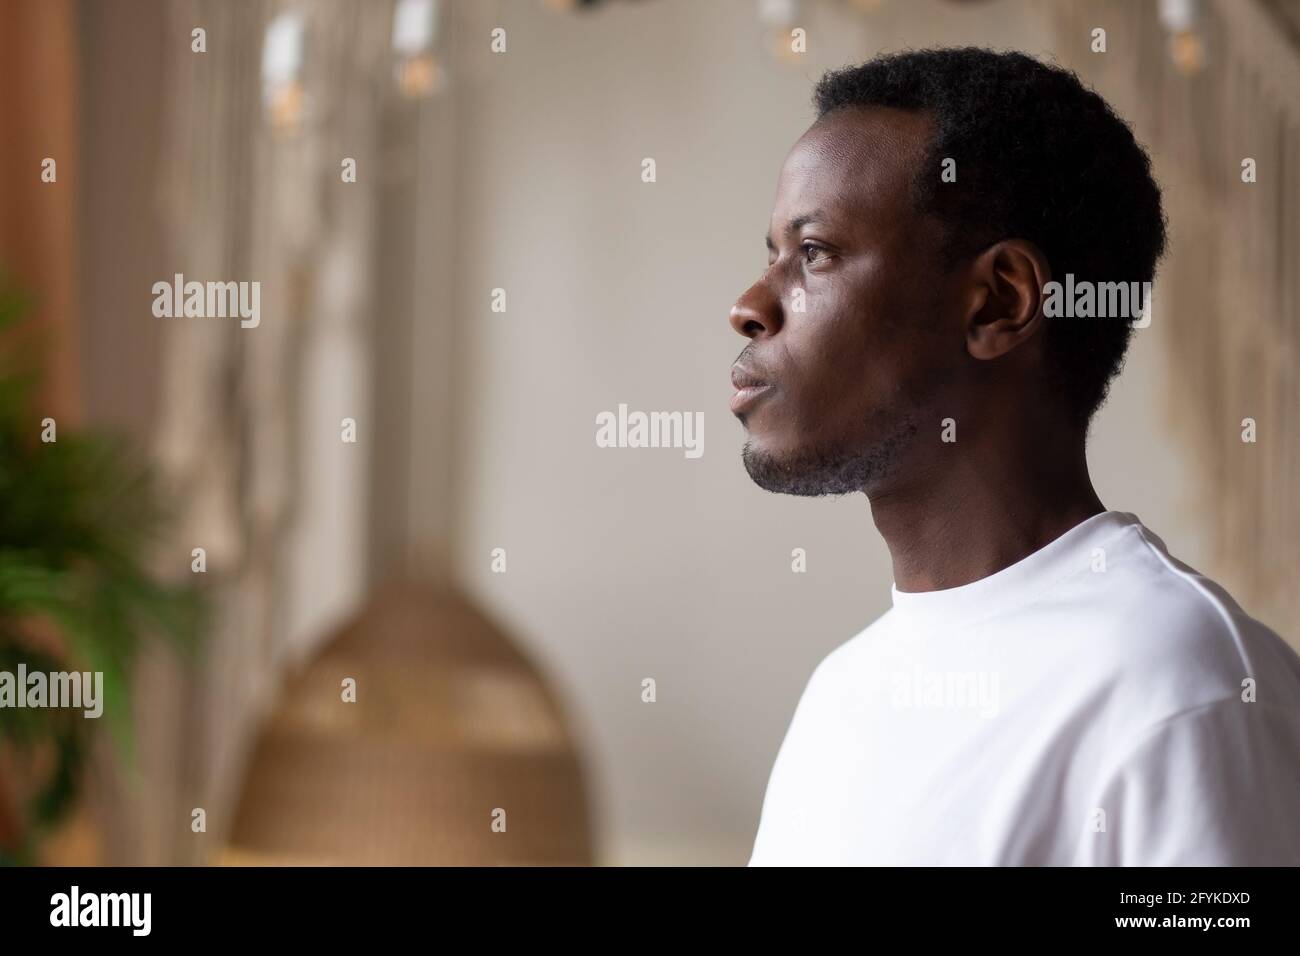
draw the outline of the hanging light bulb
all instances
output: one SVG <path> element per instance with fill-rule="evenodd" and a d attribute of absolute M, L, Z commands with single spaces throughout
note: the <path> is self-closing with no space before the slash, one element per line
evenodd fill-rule
<path fill-rule="evenodd" d="M 396 55 L 395 76 L 397 86 L 402 95 L 412 99 L 437 94 L 446 84 L 445 72 L 434 51 L 439 15 L 439 0 L 398 0 L 393 16 L 392 45 Z"/>
<path fill-rule="evenodd" d="M 798 61 L 798 53 L 793 49 L 791 32 L 796 22 L 798 11 L 798 0 L 758 0 L 758 14 L 760 22 L 768 33 L 768 40 L 772 53 L 776 58 L 786 62 Z"/>
<path fill-rule="evenodd" d="M 286 134 L 296 132 L 301 125 L 304 111 L 305 94 L 302 78 L 304 36 L 304 22 L 300 13 L 284 12 L 273 19 L 268 25 L 264 39 L 262 59 L 263 102 L 270 124 L 277 132 Z"/>
<path fill-rule="evenodd" d="M 1199 12 L 1197 0 L 1160 0 L 1158 10 L 1161 23 L 1170 32 L 1169 42 L 1170 56 L 1177 70 L 1184 75 L 1191 75 L 1203 70 L 1206 60 L 1206 51 L 1203 36 L 1198 28 Z"/>

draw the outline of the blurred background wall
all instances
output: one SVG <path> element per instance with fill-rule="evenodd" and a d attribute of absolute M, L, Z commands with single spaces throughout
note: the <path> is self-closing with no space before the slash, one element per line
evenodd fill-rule
<path fill-rule="evenodd" d="M 1295 215 L 1300 196 L 1277 172 L 1296 165 L 1295 6 L 1284 2 L 1198 3 L 1181 22 L 1153 2 L 811 0 L 787 6 L 809 39 L 806 54 L 780 55 L 784 5 L 735 0 L 609 0 L 587 9 L 529 0 L 441 3 L 431 30 L 410 27 L 395 52 L 392 3 L 127 1 L 40 5 L 18 0 L 4 43 L 59 8 L 75 41 L 75 110 L 76 282 L 60 315 L 78 331 L 80 373 L 69 378 L 91 421 L 125 430 L 160 463 L 184 507 L 172 546 L 183 569 L 196 542 L 206 543 L 218 618 L 197 667 L 158 652 L 141 661 L 136 701 L 142 755 L 129 780 L 109 761 L 96 786 L 99 858 L 129 862 L 262 861 L 246 841 L 276 828 L 247 816 L 285 791 L 264 781 L 299 732 L 384 735 L 388 763 L 341 763 L 328 772 L 397 782 L 354 799 L 373 809 L 427 784 L 399 776 L 415 755 L 454 739 L 557 757 L 551 769 L 520 763 L 525 780 L 556 782 L 519 802 L 576 807 L 591 829 L 595 863 L 744 864 L 771 764 L 805 680 L 822 657 L 888 608 L 891 565 L 862 498 L 816 501 L 770 496 L 751 485 L 738 458 L 743 434 L 726 409 L 728 367 L 742 346 L 725 317 L 765 261 L 763 241 L 783 155 L 812 120 L 811 87 L 823 70 L 906 47 L 970 44 L 1020 50 L 1071 65 L 1132 120 L 1167 185 L 1173 244 L 1152 327 L 1136 335 L 1126 369 L 1093 427 L 1092 474 L 1107 506 L 1137 513 L 1181 558 L 1229 584 L 1257 615 L 1294 641 L 1296 612 L 1284 572 L 1296 569 L 1295 454 Z M 1201 249 L 1246 214 L 1207 184 L 1219 173 L 1178 134 L 1214 125 L 1246 105 L 1273 124 L 1237 130 L 1216 161 L 1233 182 L 1237 155 L 1272 149 L 1240 236 L 1274 236 L 1269 298 L 1252 300 L 1259 330 L 1228 309 L 1252 269 L 1208 274 Z M 371 685 L 413 695 L 416 723 L 469 685 L 457 732 L 397 733 L 401 708 L 339 723 L 327 705 L 367 648 L 394 647 Z M 153 317 L 150 286 L 175 274 L 263 282 L 261 326 Z M 704 453 L 595 447 L 595 415 L 619 407 L 704 412 Z M 411 685 L 394 678 L 427 648 L 472 632 L 518 649 L 478 660 L 471 678 Z M 1251 349 L 1275 336 L 1266 409 L 1232 348 L 1204 337 L 1231 317 Z M 531 821 L 570 835 L 536 850 L 543 861 L 583 861 L 587 832 L 554 808 Z M 1240 465 L 1239 419 L 1254 412 L 1274 449 L 1264 464 Z M 1242 78 L 1231 94 L 1197 96 L 1226 68 Z M 1182 31 L 1201 41 L 1200 59 L 1171 43 Z M 354 785 L 322 777 L 297 798 Z M 208 833 L 190 830 L 192 807 L 209 808 Z M 1090 52 L 1093 27 L 1108 27 L 1108 53 Z M 791 574 L 791 549 L 806 549 L 808 573 Z M 339 441 L 341 419 L 356 419 L 358 442 Z M 357 159 L 357 183 L 341 182 L 342 158 Z M 192 52 L 193 27 L 206 27 L 207 53 Z M 641 181 L 643 159 L 655 159 L 657 181 Z M 655 679 L 657 701 L 642 702 L 643 679 Z M 1245 560 L 1275 555 L 1270 576 Z M 505 29 L 506 52 L 492 52 L 493 29 Z"/>

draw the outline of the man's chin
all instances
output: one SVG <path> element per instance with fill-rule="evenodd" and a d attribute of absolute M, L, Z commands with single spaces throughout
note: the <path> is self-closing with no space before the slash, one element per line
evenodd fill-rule
<path fill-rule="evenodd" d="M 751 439 L 743 447 L 742 457 L 746 470 L 756 485 L 770 492 L 802 496 L 842 495 L 862 491 L 873 478 L 869 455 L 815 453 L 797 449 L 786 453 L 772 452 Z"/>

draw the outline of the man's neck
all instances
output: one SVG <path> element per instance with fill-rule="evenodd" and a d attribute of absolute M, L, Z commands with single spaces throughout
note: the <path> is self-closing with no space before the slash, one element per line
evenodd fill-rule
<path fill-rule="evenodd" d="M 1082 437 L 1063 448 L 1036 447 L 1015 455 L 1012 450 L 953 446 L 904 484 L 897 483 L 869 495 L 874 520 L 891 553 L 896 588 L 902 591 L 926 591 L 957 587 L 991 575 L 1030 555 L 1084 520 L 1106 510 L 1090 483 Z"/>

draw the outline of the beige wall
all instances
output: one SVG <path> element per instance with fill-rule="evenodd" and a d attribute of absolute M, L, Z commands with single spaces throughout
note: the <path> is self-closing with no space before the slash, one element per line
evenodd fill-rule
<path fill-rule="evenodd" d="M 457 572 L 472 592 L 515 631 L 563 691 L 590 756 L 605 863 L 746 862 L 770 766 L 804 682 L 819 659 L 887 609 L 890 567 L 864 498 L 812 501 L 767 495 L 751 485 L 739 461 L 741 431 L 728 412 L 728 368 L 743 343 L 725 321 L 730 304 L 766 261 L 762 243 L 782 157 L 811 119 L 810 86 L 823 69 L 903 46 L 974 43 L 1048 52 L 1051 28 L 1041 6 L 1030 3 L 890 3 L 872 15 L 851 14 L 843 4 L 806 3 L 809 54 L 794 68 L 767 57 L 752 2 L 657 2 L 609 5 L 595 16 L 555 17 L 531 4 L 486 5 L 459 24 L 463 42 L 484 48 L 491 25 L 508 28 L 509 54 L 473 60 L 458 91 L 460 198 L 456 216 L 459 335 Z M 1140 333 L 1125 377 L 1095 427 L 1094 474 L 1107 505 L 1136 512 L 1194 564 L 1202 541 L 1184 477 L 1185 459 L 1164 433 L 1159 415 L 1166 372 L 1156 337 Z M 643 410 L 704 411 L 704 456 L 694 461 L 673 450 L 596 448 L 594 416 L 621 403 Z M 808 552 L 808 574 L 790 573 L 790 551 L 799 546 Z M 490 573 L 489 552 L 507 548 L 507 573 Z M 640 183 L 640 161 L 656 158 L 658 183 Z M 507 289 L 508 313 L 488 309 L 492 288 Z M 641 703 L 640 681 L 657 680 L 658 702 Z"/>

